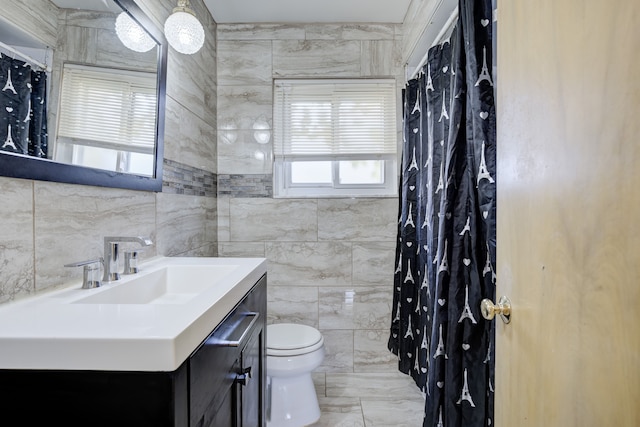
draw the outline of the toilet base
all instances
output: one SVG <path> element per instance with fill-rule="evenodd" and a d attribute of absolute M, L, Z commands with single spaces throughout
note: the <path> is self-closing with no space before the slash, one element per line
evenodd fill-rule
<path fill-rule="evenodd" d="M 267 427 L 302 427 L 310 425 L 318 421 L 320 417 L 320 410 L 314 385 L 310 373 L 289 377 L 268 377 L 268 383 L 270 399 L 270 417 L 267 422 Z"/>

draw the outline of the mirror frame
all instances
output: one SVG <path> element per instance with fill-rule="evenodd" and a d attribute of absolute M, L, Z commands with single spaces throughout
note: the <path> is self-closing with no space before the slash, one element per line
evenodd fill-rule
<path fill-rule="evenodd" d="M 155 138 L 156 142 L 154 172 L 153 176 L 142 176 L 61 163 L 48 159 L 23 156 L 0 152 L 0 176 L 55 182 L 158 192 L 162 192 L 162 179 L 164 144 L 164 132 L 168 44 L 163 33 L 133 0 L 112 0 L 117 4 L 151 35 L 158 45 L 157 103 L 156 118 L 156 131 Z"/>

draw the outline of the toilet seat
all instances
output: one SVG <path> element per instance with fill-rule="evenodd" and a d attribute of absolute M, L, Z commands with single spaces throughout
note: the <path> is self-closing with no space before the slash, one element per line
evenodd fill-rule
<path fill-rule="evenodd" d="M 312 352 L 322 347 L 324 340 L 322 334 L 316 329 L 311 326 L 287 323 L 281 323 L 279 324 L 271 324 L 267 326 L 267 356 L 293 356 L 305 354 Z"/>

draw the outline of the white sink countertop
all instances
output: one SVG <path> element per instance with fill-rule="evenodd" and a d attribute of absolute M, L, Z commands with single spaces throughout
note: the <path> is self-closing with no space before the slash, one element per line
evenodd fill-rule
<path fill-rule="evenodd" d="M 80 282 L 52 292 L 47 292 L 0 306 L 0 369 L 106 370 L 111 371 L 172 371 L 178 368 L 266 272 L 265 258 L 169 257 L 158 257 L 140 264 L 140 272 L 133 275 L 123 275 L 121 279 L 93 289 L 81 289 Z M 135 287 L 169 268 L 189 272 L 192 285 L 187 285 L 187 289 L 175 294 L 168 291 L 160 298 L 134 298 L 124 304 L 122 295 L 140 294 Z"/>

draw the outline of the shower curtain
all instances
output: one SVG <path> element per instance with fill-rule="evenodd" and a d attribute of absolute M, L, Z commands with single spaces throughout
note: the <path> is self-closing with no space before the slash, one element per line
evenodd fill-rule
<path fill-rule="evenodd" d="M 46 158 L 48 146 L 46 96 L 47 75 L 45 71 L 33 70 L 29 64 L 23 61 L 0 54 L 0 150 L 38 157 Z"/>
<path fill-rule="evenodd" d="M 495 243 L 496 199 L 494 77 L 492 73 L 492 0 L 460 0 L 458 21 L 449 40 L 430 49 L 427 62 L 418 78 L 409 81 L 403 91 L 404 109 L 404 133 L 392 319 L 388 347 L 398 358 L 398 370 L 411 376 L 426 395 L 423 427 L 487 427 L 493 424 L 493 384 L 494 322 L 485 321 L 480 314 L 480 301 L 484 298 L 495 300 Z"/>

